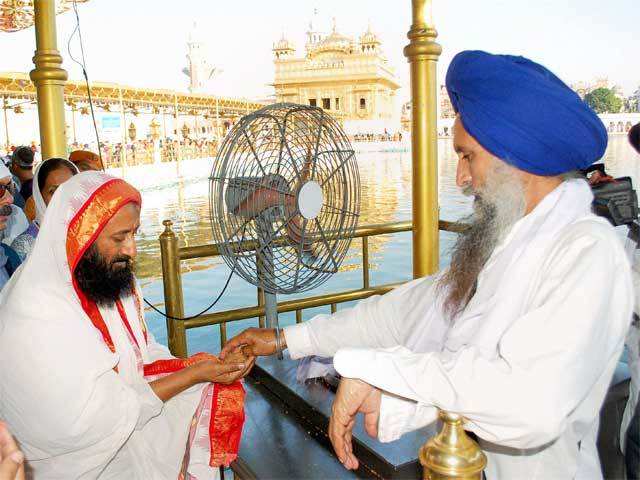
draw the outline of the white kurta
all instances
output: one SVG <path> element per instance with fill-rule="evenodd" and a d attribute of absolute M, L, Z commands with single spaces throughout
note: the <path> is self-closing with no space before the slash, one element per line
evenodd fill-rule
<path fill-rule="evenodd" d="M 623 347 L 632 312 L 632 286 L 629 265 L 620 243 L 607 222 L 590 214 L 591 192 L 584 181 L 570 179 L 553 191 L 528 215 L 519 221 L 492 255 L 479 276 L 477 291 L 467 307 L 452 325 L 443 318 L 433 278 L 415 280 L 386 295 L 365 300 L 351 310 L 316 317 L 309 322 L 284 329 L 291 357 L 297 358 L 308 355 L 334 356 L 335 368 L 345 377 L 360 378 L 384 391 L 378 437 L 387 442 L 435 420 L 437 407 L 466 416 L 468 429 L 476 433 L 488 458 L 487 479 L 601 479 L 596 443 L 599 411 Z"/>

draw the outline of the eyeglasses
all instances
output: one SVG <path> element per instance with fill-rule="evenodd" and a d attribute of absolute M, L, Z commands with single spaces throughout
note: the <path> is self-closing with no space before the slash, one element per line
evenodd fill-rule
<path fill-rule="evenodd" d="M 7 193 L 7 192 L 11 194 L 12 196 L 15 192 L 15 187 L 12 181 L 8 184 L 0 184 L 0 198 L 3 198 Z"/>

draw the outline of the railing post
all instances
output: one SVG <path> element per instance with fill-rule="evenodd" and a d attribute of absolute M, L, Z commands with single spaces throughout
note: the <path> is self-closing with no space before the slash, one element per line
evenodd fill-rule
<path fill-rule="evenodd" d="M 463 418 L 456 414 L 440 411 L 439 416 L 443 423 L 443 427 L 439 434 L 431 439 L 420 449 L 419 460 L 423 467 L 423 480 L 481 480 L 483 471 L 487 462 L 486 457 L 476 442 L 467 435 L 463 428 Z"/>
<path fill-rule="evenodd" d="M 440 45 L 435 42 L 437 35 L 431 16 L 432 0 L 412 0 L 413 22 L 407 35 L 410 41 L 403 51 L 410 65 L 412 113 L 411 132 L 412 166 L 413 267 L 414 279 L 435 273 L 439 267 L 439 252 L 437 166 L 437 61 L 441 51 Z"/>
<path fill-rule="evenodd" d="M 184 318 L 184 305 L 180 266 L 180 260 L 178 248 L 178 238 L 172 229 L 172 220 L 164 220 L 163 224 L 165 228 L 164 232 L 159 236 L 162 266 L 165 307 L 166 314 L 170 317 Z M 187 351 L 186 332 L 183 321 L 170 318 L 166 318 L 169 349 L 174 356 L 185 358 L 187 355 Z"/>
<path fill-rule="evenodd" d="M 363 273 L 363 288 L 367 289 L 370 285 L 370 272 L 369 249 L 369 241 L 368 243 L 369 237 L 364 235 L 362 238 L 362 251 Z"/>
<path fill-rule="evenodd" d="M 260 287 L 258 287 L 257 290 L 257 300 L 258 306 L 262 306 L 261 307 L 265 305 L 265 294 L 264 290 Z M 259 328 L 265 328 L 266 326 L 266 316 L 262 315 L 258 317 L 259 323 Z"/>

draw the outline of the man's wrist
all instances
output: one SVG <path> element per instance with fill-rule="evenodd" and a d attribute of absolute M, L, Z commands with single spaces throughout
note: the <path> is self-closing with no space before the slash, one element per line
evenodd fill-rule
<path fill-rule="evenodd" d="M 284 329 L 280 329 L 280 340 L 281 350 L 283 351 L 287 349 L 287 343 Z"/>
<path fill-rule="evenodd" d="M 204 362 L 198 362 L 192 365 L 191 365 L 184 370 L 187 374 L 187 382 L 189 387 L 205 382 L 203 372 Z"/>

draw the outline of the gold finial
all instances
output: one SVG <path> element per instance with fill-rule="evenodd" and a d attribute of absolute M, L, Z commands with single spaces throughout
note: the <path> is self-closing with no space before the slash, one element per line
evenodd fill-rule
<path fill-rule="evenodd" d="M 174 231 L 172 229 L 173 222 L 169 219 L 165 219 L 162 223 L 165 227 L 165 229 L 162 235 L 175 235 Z"/>
<path fill-rule="evenodd" d="M 476 442 L 467 435 L 463 428 L 463 420 L 462 416 L 440 410 L 439 415 L 443 423 L 443 428 L 436 436 L 432 438 L 420 449 L 419 460 L 423 467 L 423 480 L 481 480 L 483 471 L 487 462 L 486 457 Z"/>

